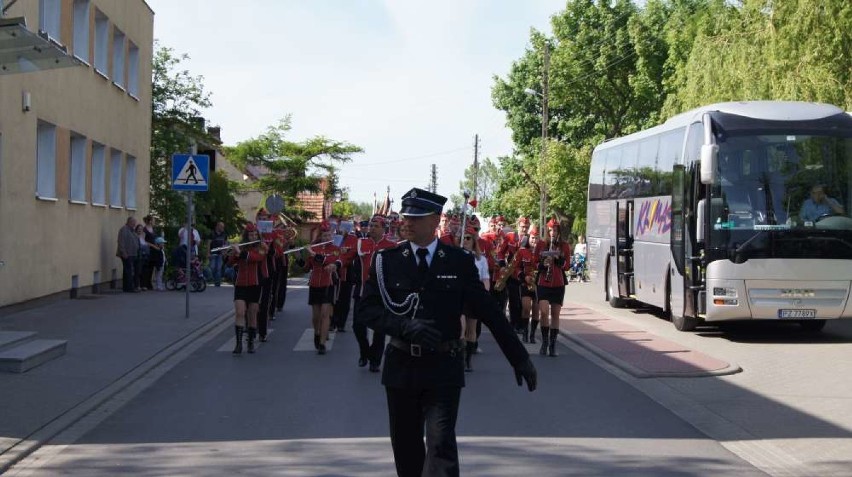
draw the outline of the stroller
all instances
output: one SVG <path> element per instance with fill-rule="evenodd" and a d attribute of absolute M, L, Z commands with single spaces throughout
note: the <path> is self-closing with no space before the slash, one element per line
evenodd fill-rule
<path fill-rule="evenodd" d="M 187 283 L 186 276 L 186 246 L 182 245 L 175 250 L 173 254 L 173 262 L 176 266 L 175 271 L 166 281 L 165 286 L 167 290 L 180 290 L 185 288 Z M 191 266 L 190 291 L 195 292 L 202 292 L 206 289 L 207 285 L 201 262 L 197 256 L 193 255 L 191 261 Z"/>
<path fill-rule="evenodd" d="M 589 279 L 586 274 L 586 256 L 576 252 L 571 259 L 569 274 L 569 281 L 585 282 Z"/>

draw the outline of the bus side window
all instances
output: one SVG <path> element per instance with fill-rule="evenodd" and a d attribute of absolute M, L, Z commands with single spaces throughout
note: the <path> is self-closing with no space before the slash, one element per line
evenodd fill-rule
<path fill-rule="evenodd" d="M 588 200 L 598 200 L 604 198 L 604 180 L 605 158 L 607 151 L 595 151 L 593 154 L 592 161 L 590 166 L 589 181 Z"/>
<path fill-rule="evenodd" d="M 659 141 L 659 136 L 656 135 L 645 139 L 640 142 L 636 176 L 637 182 L 637 196 L 644 197 L 654 195 L 658 189 L 656 185 L 658 180 L 657 167 L 657 160 Z"/>
<path fill-rule="evenodd" d="M 623 172 L 621 169 L 621 147 L 615 147 L 606 151 L 604 198 L 617 198 L 621 188 L 620 181 L 623 180 Z"/>
<path fill-rule="evenodd" d="M 662 195 L 668 195 L 672 194 L 672 187 L 673 167 L 677 164 L 681 164 L 681 153 L 685 128 L 681 128 L 665 133 L 661 138 L 659 149 L 657 167 L 659 175 L 656 184 L 655 194 Z"/>

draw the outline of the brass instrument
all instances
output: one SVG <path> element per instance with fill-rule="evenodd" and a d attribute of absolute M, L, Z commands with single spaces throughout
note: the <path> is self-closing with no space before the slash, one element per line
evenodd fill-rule
<path fill-rule="evenodd" d="M 543 256 L 550 259 L 549 263 L 546 265 L 547 267 L 545 279 L 549 284 L 552 279 L 552 271 L 555 258 L 553 254 L 554 241 L 551 239 L 549 245 L 549 251 L 541 254 Z M 547 253 L 548 255 L 544 254 Z"/>
<path fill-rule="evenodd" d="M 494 288 L 497 292 L 501 292 L 506 286 L 507 281 L 514 273 L 516 267 L 517 257 L 517 252 L 512 258 L 507 267 L 503 269 L 504 272 L 500 279 L 495 282 Z"/>

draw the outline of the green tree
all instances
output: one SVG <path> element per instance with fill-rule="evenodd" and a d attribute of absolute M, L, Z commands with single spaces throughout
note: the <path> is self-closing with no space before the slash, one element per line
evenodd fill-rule
<path fill-rule="evenodd" d="M 241 225 L 245 220 L 234 195 L 237 186 L 227 179 L 226 175 L 218 170 L 210 173 L 209 188 L 208 192 L 195 193 L 195 213 L 199 230 L 204 236 L 212 231 L 217 221 L 224 222 L 228 236 L 234 235 L 241 229 Z"/>
<path fill-rule="evenodd" d="M 201 109 L 211 106 L 210 95 L 204 89 L 201 76 L 192 76 L 186 69 L 181 69 L 181 64 L 189 56 L 175 54 L 173 49 L 161 46 L 156 42 L 153 60 L 152 87 L 152 132 L 150 178 L 150 208 L 170 230 L 178 227 L 185 222 L 186 212 L 186 202 L 182 194 L 171 189 L 171 155 L 182 152 L 188 153 L 193 140 L 201 142 L 209 139 L 200 116 Z"/>
<path fill-rule="evenodd" d="M 351 154 L 363 152 L 362 148 L 348 143 L 319 136 L 299 142 L 286 140 L 285 136 L 291 127 L 291 118 L 287 116 L 274 125 L 268 127 L 266 132 L 258 136 L 225 148 L 227 159 L 242 169 L 249 165 L 261 166 L 269 172 L 252 185 L 252 189 L 271 194 L 275 193 L 283 197 L 288 215 L 311 219 L 310 213 L 301 208 L 296 196 L 302 192 L 321 193 L 321 180 L 326 179 L 330 186 L 324 192 L 326 198 L 335 197 L 339 192 L 337 185 L 336 165 L 351 161 Z"/>
<path fill-rule="evenodd" d="M 454 204 L 461 204 L 463 199 L 462 193 L 466 190 L 471 193 L 471 200 L 477 198 L 477 204 L 476 211 L 480 214 L 487 216 L 494 215 L 498 209 L 494 199 L 498 187 L 500 170 L 497 163 L 486 157 L 480 164 L 476 172 L 473 163 L 464 170 L 464 179 L 459 182 L 459 194 L 451 194 L 450 201 Z"/>

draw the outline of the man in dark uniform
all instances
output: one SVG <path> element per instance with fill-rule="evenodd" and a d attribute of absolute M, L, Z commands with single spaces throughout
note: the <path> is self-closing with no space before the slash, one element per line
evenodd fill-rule
<path fill-rule="evenodd" d="M 537 375 L 526 350 L 479 279 L 472 255 L 456 247 L 440 243 L 434 234 L 447 198 L 416 188 L 406 193 L 402 200 L 402 236 L 407 239 L 396 247 L 377 252 L 358 307 L 359 317 L 369 327 L 392 338 L 386 350 L 382 381 L 386 389 L 391 439 L 398 476 L 459 476 L 459 468 L 455 429 L 461 388 L 465 385 L 460 316 L 464 311 L 477 316 L 488 327 L 512 366 L 519 387 L 525 380 L 530 391 L 536 389 Z"/>

